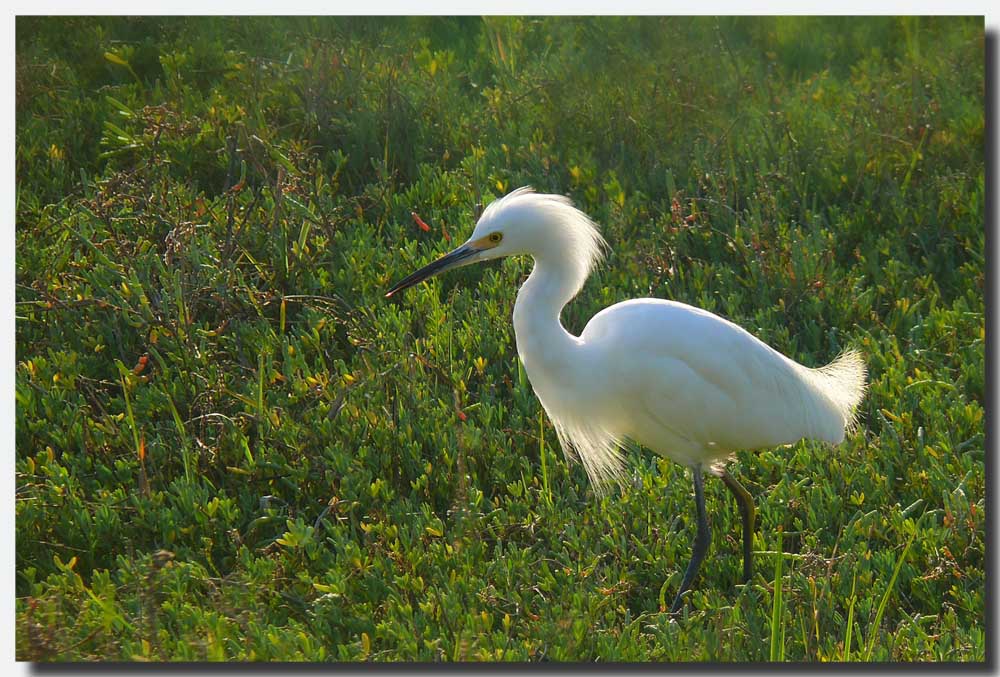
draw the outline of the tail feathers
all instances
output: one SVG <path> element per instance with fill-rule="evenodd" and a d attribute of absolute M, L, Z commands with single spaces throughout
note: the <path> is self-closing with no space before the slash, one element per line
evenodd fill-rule
<path fill-rule="evenodd" d="M 857 408 L 866 391 L 867 369 L 860 352 L 856 350 L 846 350 L 826 366 L 807 370 L 807 380 L 820 393 L 840 419 L 836 430 L 830 430 L 828 435 L 823 436 L 832 442 L 837 443 L 843 439 L 844 434 L 852 432 L 857 424 Z"/>

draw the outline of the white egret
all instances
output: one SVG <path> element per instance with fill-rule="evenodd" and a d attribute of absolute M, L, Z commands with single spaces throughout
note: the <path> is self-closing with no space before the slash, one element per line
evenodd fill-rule
<path fill-rule="evenodd" d="M 651 298 L 629 300 L 604 309 L 591 319 L 578 338 L 561 325 L 560 311 L 577 294 L 607 246 L 596 225 L 564 196 L 539 194 L 525 186 L 491 203 L 482 214 L 468 242 L 402 280 L 385 295 L 389 296 L 443 271 L 476 262 L 514 255 L 532 255 L 535 267 L 518 292 L 512 315 L 518 352 L 534 391 L 554 425 L 565 455 L 580 460 L 596 489 L 623 476 L 622 443 L 627 437 L 693 471 L 698 527 L 692 557 L 670 610 L 677 613 L 709 547 L 710 535 L 703 494 L 703 470 L 720 477 L 739 503 L 743 523 L 744 581 L 750 582 L 755 508 L 749 492 L 724 469 L 734 451 L 788 445 L 806 437 L 838 445 L 855 423 L 855 410 L 865 391 L 866 368 L 858 352 L 846 351 L 825 367 L 810 369 L 781 354 L 735 324 L 712 313 L 682 303 Z"/>

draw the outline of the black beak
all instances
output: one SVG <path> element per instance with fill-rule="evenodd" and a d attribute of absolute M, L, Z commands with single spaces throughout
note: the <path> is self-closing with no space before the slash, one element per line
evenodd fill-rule
<path fill-rule="evenodd" d="M 464 244 L 444 256 L 411 274 L 392 287 L 384 296 L 389 297 L 398 292 L 413 286 L 426 279 L 444 271 L 472 262 L 470 259 L 480 252 L 480 249 Z"/>

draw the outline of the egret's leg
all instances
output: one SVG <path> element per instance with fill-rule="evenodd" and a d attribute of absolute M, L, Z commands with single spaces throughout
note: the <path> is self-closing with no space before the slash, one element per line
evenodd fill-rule
<path fill-rule="evenodd" d="M 702 471 L 700 465 L 694 465 L 693 470 L 698 521 L 696 537 L 693 544 L 692 553 L 692 558 L 686 570 L 680 587 L 671 607 L 671 613 L 676 613 L 682 605 L 682 596 L 690 587 L 708 550 L 711 540 L 711 534 L 707 518 L 704 496 Z"/>
<path fill-rule="evenodd" d="M 743 583 L 749 583 L 752 575 L 752 541 L 755 523 L 755 508 L 753 499 L 750 493 L 744 488 L 740 482 L 724 470 L 718 475 L 735 497 L 739 506 L 742 517 L 743 527 L 743 548 L 744 552 L 743 569 Z"/>

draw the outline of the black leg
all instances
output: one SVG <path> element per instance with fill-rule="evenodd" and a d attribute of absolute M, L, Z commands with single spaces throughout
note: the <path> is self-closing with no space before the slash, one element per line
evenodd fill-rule
<path fill-rule="evenodd" d="M 743 523 L 743 542 L 744 556 L 743 583 L 749 583 L 752 575 L 752 541 L 755 523 L 755 508 L 753 499 L 749 492 L 732 476 L 724 469 L 719 476 L 735 497 L 739 506 Z"/>
<path fill-rule="evenodd" d="M 707 518 L 704 497 L 702 472 L 700 465 L 694 465 L 693 470 L 698 522 L 697 531 L 692 550 L 692 558 L 686 570 L 680 587 L 671 607 L 671 613 L 677 613 L 681 607 L 683 594 L 690 588 L 692 582 L 695 577 L 706 554 L 711 541 L 711 534 Z"/>

